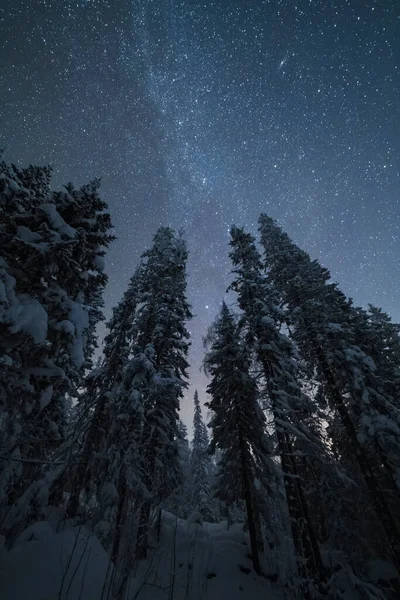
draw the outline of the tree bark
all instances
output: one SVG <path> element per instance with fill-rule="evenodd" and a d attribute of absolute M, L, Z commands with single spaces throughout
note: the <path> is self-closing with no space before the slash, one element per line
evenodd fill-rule
<path fill-rule="evenodd" d="M 73 487 L 67 508 L 67 512 L 68 516 L 73 517 L 77 515 L 79 508 L 79 500 L 82 489 L 87 485 L 88 477 L 88 468 L 91 454 L 96 446 L 96 442 L 98 438 L 102 423 L 102 417 L 105 405 L 105 398 L 104 395 L 95 410 L 95 414 L 90 424 L 88 433 L 84 445 L 83 451 L 77 467 L 76 477 L 73 483 Z"/>
<path fill-rule="evenodd" d="M 272 367 L 267 361 L 262 362 L 272 404 L 272 411 L 275 423 L 278 445 L 278 452 L 281 459 L 283 478 L 290 520 L 292 537 L 296 554 L 299 573 L 304 581 L 302 593 L 305 600 L 312 600 L 313 594 L 309 584 L 309 579 L 313 581 L 320 594 L 324 595 L 326 592 L 324 584 L 327 580 L 327 574 L 323 564 L 313 524 L 310 519 L 309 512 L 296 466 L 289 436 L 279 424 L 279 417 L 274 397 L 274 392 L 270 383 L 272 378 Z"/>
<path fill-rule="evenodd" d="M 149 519 L 150 519 L 151 506 L 150 502 L 143 502 L 140 508 L 136 547 L 136 556 L 138 560 L 142 560 L 147 558 L 148 540 Z"/>
<path fill-rule="evenodd" d="M 114 564 L 114 568 L 117 562 L 119 551 L 122 535 L 123 526 L 126 519 L 126 515 L 128 506 L 128 489 L 126 484 L 125 469 L 122 465 L 118 485 L 118 490 L 119 500 L 118 504 L 116 522 L 114 539 L 111 554 L 111 560 Z"/>

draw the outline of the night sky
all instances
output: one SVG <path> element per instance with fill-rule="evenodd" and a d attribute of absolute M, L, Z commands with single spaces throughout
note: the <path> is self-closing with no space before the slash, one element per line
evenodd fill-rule
<path fill-rule="evenodd" d="M 270 0 L 185 0 L 1 0 L 0 5 L 0 92 L 1 146 L 6 148 L 5 159 L 21 164 L 54 164 L 54 186 L 72 181 L 79 186 L 96 176 L 102 176 L 102 195 L 109 205 L 118 238 L 107 257 L 107 269 L 110 279 L 105 298 L 107 315 L 119 300 L 140 256 L 160 224 L 185 229 L 189 247 L 189 297 L 196 315 L 190 326 L 192 335 L 190 399 L 196 385 L 204 401 L 205 378 L 199 371 L 203 353 L 202 338 L 217 312 L 229 281 L 228 240 L 232 222 L 254 232 L 261 210 L 276 218 L 294 240 L 331 270 L 334 280 L 359 304 L 375 303 L 400 321 L 399 232 L 400 99 L 400 0 Z M 182 408 L 186 423 L 191 421 L 192 402 Z"/>

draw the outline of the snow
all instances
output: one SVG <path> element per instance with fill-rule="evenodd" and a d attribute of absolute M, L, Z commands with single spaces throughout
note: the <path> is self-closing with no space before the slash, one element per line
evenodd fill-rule
<path fill-rule="evenodd" d="M 218 600 L 225 598 L 232 600 L 243 600 L 247 598 L 254 600 L 283 600 L 283 593 L 267 579 L 256 575 L 252 568 L 252 563 L 248 556 L 250 549 L 248 535 L 243 532 L 243 524 L 237 523 L 227 529 L 227 521 L 216 524 L 207 523 L 199 524 L 194 514 L 186 522 L 169 513 L 164 513 L 160 543 L 148 559 L 140 564 L 135 577 L 130 580 L 130 597 L 134 598 L 139 589 L 138 600 L 164 600 L 173 585 L 174 590 L 170 597 L 176 600 Z"/>
<path fill-rule="evenodd" d="M 7 354 L 5 355 L 0 356 L 0 364 L 11 367 L 13 365 L 13 361 L 11 357 Z"/>
<path fill-rule="evenodd" d="M 275 323 L 273 319 L 265 315 L 260 319 L 260 320 L 262 324 L 269 326 L 275 327 L 276 324 Z"/>
<path fill-rule="evenodd" d="M 84 364 L 84 356 L 85 338 L 84 333 L 89 325 L 89 317 L 87 309 L 80 300 L 75 301 L 71 301 L 69 315 L 68 314 L 69 321 L 73 324 L 75 336 L 71 346 L 71 359 L 74 365 L 79 368 Z"/>
<path fill-rule="evenodd" d="M 94 258 L 92 263 L 94 268 L 98 271 L 101 272 L 103 272 L 105 268 L 105 261 L 104 256 L 98 255 L 97 254 Z"/>
<path fill-rule="evenodd" d="M 56 377 L 65 378 L 66 376 L 64 370 L 60 367 L 54 364 L 51 359 L 45 358 L 42 360 L 44 367 L 31 367 L 26 369 L 26 373 L 39 377 Z"/>
<path fill-rule="evenodd" d="M 63 331 L 72 335 L 76 334 L 75 333 L 75 328 L 74 324 L 69 320 L 68 319 L 61 321 L 55 325 L 55 329 L 61 331 Z"/>
<path fill-rule="evenodd" d="M 26 333 L 31 336 L 36 344 L 43 343 L 47 336 L 48 316 L 46 311 L 39 301 L 27 294 L 15 295 L 15 301 L 13 305 L 5 311 L 5 315 L 2 320 L 10 322 L 9 329 L 11 333 L 16 333 L 20 331 Z"/>
<path fill-rule="evenodd" d="M 41 236 L 39 233 L 33 232 L 27 227 L 25 226 L 18 226 L 17 229 L 17 234 L 20 239 L 25 242 L 29 243 L 33 243 L 33 244 L 41 240 Z"/>
<path fill-rule="evenodd" d="M 160 542 L 151 534 L 149 541 L 152 548 L 146 561 L 141 561 L 132 571 L 128 580 L 126 600 L 164 600 L 169 597 L 175 600 L 219 600 L 224 597 L 233 600 L 266 600 L 283 600 L 284 596 L 277 583 L 273 584 L 266 578 L 255 575 L 248 555 L 250 551 L 248 536 L 243 530 L 243 524 L 234 524 L 228 530 L 226 521 L 217 524 L 199 523 L 199 519 L 193 517 L 186 521 L 164 511 L 162 524 Z M 44 521 L 31 526 L 19 536 L 11 550 L 4 550 L 0 555 L 0 585 L 2 600 L 51 600 L 100 600 L 104 581 L 110 564 L 108 556 L 96 537 L 81 527 L 69 527 L 57 533 L 56 526 Z M 266 575 L 274 575 L 265 568 Z"/>
<path fill-rule="evenodd" d="M 10 179 L 8 179 L 7 182 L 9 189 L 13 192 L 17 194 L 20 190 L 20 186 L 14 180 Z"/>
<path fill-rule="evenodd" d="M 53 393 L 53 386 L 51 383 L 50 385 L 46 387 L 44 391 L 42 393 L 39 402 L 40 406 L 40 410 L 43 410 L 51 401 Z"/>
<path fill-rule="evenodd" d="M 53 227 L 60 233 L 70 238 L 74 238 L 76 235 L 76 230 L 66 223 L 57 210 L 55 205 L 51 203 L 45 203 L 40 205 L 40 209 L 44 211 L 48 216 Z"/>
<path fill-rule="evenodd" d="M 16 294 L 15 288 L 16 284 L 16 279 L 7 272 L 8 267 L 6 261 L 0 257 L 0 323 L 4 323 L 8 326 L 10 333 L 14 333 L 23 332 L 31 336 L 36 344 L 43 343 L 47 337 L 48 319 L 47 311 L 37 299 L 32 297 L 28 294 Z"/>
<path fill-rule="evenodd" d="M 100 492 L 100 502 L 105 505 L 110 504 L 118 500 L 118 492 L 115 486 L 112 482 L 109 482 L 104 485 L 103 486 Z"/>
<path fill-rule="evenodd" d="M 83 528 L 75 527 L 55 534 L 49 523 L 41 522 L 29 527 L 18 539 L 10 551 L 4 551 L 0 556 L 0 586 L 2 600 L 20 600 L 24 599 L 35 600 L 57 599 L 64 600 L 100 600 L 104 578 L 109 562 L 108 556 L 96 538 Z"/>

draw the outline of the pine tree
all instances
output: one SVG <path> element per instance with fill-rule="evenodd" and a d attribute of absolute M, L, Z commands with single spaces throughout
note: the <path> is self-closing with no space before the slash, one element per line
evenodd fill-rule
<path fill-rule="evenodd" d="M 341 436 L 355 458 L 371 497 L 372 504 L 385 532 L 392 558 L 400 572 L 400 531 L 386 494 L 385 486 L 380 483 L 383 468 L 385 482 L 389 481 L 393 493 L 395 488 L 397 459 L 389 457 L 388 448 L 380 446 L 379 431 L 383 429 L 395 440 L 392 449 L 397 455 L 400 451 L 400 445 L 396 440 L 400 425 L 399 412 L 394 399 L 382 388 L 374 361 L 361 347 L 356 345 L 357 333 L 353 320 L 354 314 L 352 306 L 335 284 L 329 283 L 330 273 L 293 243 L 290 239 L 269 216 L 260 215 L 260 231 L 269 281 L 275 285 L 287 307 L 294 338 L 310 368 L 315 369 L 323 382 L 330 404 L 341 424 Z"/>
<path fill-rule="evenodd" d="M 199 511 L 202 516 L 209 519 L 211 518 L 211 491 L 210 487 L 211 467 L 211 460 L 208 451 L 209 443 L 207 429 L 203 420 L 198 393 L 196 389 L 194 396 L 193 440 L 192 443 L 191 458 L 192 490 L 192 506 Z"/>
<path fill-rule="evenodd" d="M 280 306 L 279 298 L 271 285 L 267 283 L 262 271 L 261 258 L 256 247 L 254 237 L 233 226 L 231 233 L 231 251 L 230 255 L 234 268 L 235 279 L 230 287 L 237 293 L 239 306 L 243 312 L 242 325 L 245 329 L 247 343 L 253 348 L 264 373 L 267 401 L 266 408 L 272 412 L 276 432 L 277 448 L 281 463 L 294 545 L 297 555 L 299 572 L 303 580 L 303 597 L 310 598 L 313 594 L 313 586 L 324 592 L 323 582 L 326 581 L 326 575 L 299 473 L 302 461 L 294 454 L 293 445 L 296 439 L 301 438 L 307 441 L 308 452 L 315 453 L 321 444 L 319 439 L 304 424 L 304 418 L 312 416 L 313 408 L 308 399 L 302 392 L 298 380 L 299 376 L 298 357 L 295 348 L 287 336 L 280 331 L 281 322 L 284 314 Z"/>
<path fill-rule="evenodd" d="M 269 455 L 270 450 L 264 429 L 265 418 L 258 403 L 258 391 L 256 382 L 251 373 L 251 360 L 234 319 L 224 302 L 221 311 L 208 337 L 210 349 L 205 358 L 205 367 L 212 380 L 206 389 L 212 398 L 208 405 L 213 415 L 210 424 L 212 430 L 211 451 L 221 450 L 217 488 L 217 495 L 228 507 L 237 504 L 239 499 L 245 501 L 249 531 L 253 564 L 257 574 L 261 573 L 259 550 L 262 545 L 261 519 L 259 503 L 260 499 L 260 491 L 254 483 L 257 479 L 264 494 L 268 492 L 270 483 L 275 475 Z"/>
<path fill-rule="evenodd" d="M 98 312 L 90 318 L 91 302 L 95 295 L 98 299 L 107 279 L 98 262 L 112 238 L 109 232 L 111 224 L 105 205 L 90 185 L 71 194 L 67 192 L 53 193 L 50 188 L 51 169 L 47 168 L 30 167 L 20 170 L 2 163 L 0 189 L 1 202 L 0 233 L 2 251 L 1 268 L 2 293 L 0 300 L 2 339 L 2 361 L 6 366 L 1 377 L 2 427 L 2 456 L 6 457 L 0 485 L 3 509 L 7 510 L 34 478 L 43 461 L 49 461 L 65 437 L 67 413 L 66 398 L 75 394 L 91 352 L 88 336 L 91 321 L 93 329 L 98 319 Z"/>

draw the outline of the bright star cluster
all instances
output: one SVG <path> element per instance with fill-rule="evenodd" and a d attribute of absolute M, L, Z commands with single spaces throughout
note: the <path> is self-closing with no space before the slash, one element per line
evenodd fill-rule
<path fill-rule="evenodd" d="M 71 180 L 77 184 L 101 175 L 103 195 L 110 207 L 118 238 L 108 256 L 109 285 L 106 294 L 106 314 L 119 300 L 141 252 L 148 246 L 157 227 L 163 223 L 185 229 L 190 252 L 189 295 L 196 315 L 189 328 L 193 334 L 191 380 L 203 395 L 206 381 L 199 369 L 203 355 L 202 338 L 216 313 L 229 282 L 228 239 L 232 222 L 255 232 L 258 214 L 263 211 L 277 218 L 293 239 L 328 267 L 345 292 L 359 304 L 376 303 L 400 321 L 399 235 L 400 83 L 400 8 L 395 0 L 201 0 L 6 0 L 0 10 L 1 41 L 0 100 L 2 139 L 6 159 L 19 163 L 53 164 L 56 186 Z M 190 409 L 183 409 L 184 417 L 190 421 Z"/>

